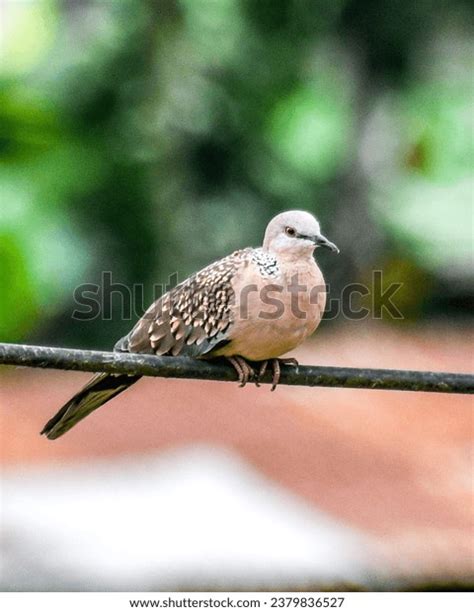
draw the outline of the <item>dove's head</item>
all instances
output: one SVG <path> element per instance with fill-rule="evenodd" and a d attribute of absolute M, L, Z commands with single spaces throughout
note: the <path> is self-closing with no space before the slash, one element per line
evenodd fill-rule
<path fill-rule="evenodd" d="M 338 247 L 322 235 L 319 223 L 315 217 L 306 211 L 288 211 L 280 214 L 273 218 L 269 223 L 266 229 L 263 245 L 264 250 L 276 255 L 288 257 L 292 259 L 297 259 L 312 256 L 315 248 L 320 247 L 324 247 L 329 249 L 334 252 L 339 253 Z"/>

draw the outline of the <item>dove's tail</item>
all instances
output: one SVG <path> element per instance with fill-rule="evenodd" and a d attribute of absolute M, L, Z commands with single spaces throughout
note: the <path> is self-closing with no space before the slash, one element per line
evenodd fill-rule
<path fill-rule="evenodd" d="M 40 434 L 45 434 L 47 438 L 52 440 L 58 438 L 95 410 L 125 390 L 142 377 L 137 375 L 113 374 L 100 373 L 96 375 L 57 412 L 46 424 Z"/>

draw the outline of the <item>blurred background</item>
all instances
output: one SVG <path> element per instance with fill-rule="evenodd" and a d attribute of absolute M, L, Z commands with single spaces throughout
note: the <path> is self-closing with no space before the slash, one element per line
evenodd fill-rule
<path fill-rule="evenodd" d="M 472 370 L 473 56 L 472 3 L 464 0 L 2 0 L 0 8 L 0 341 L 106 349 L 129 330 L 136 316 L 123 311 L 122 297 L 103 287 L 103 272 L 110 272 L 115 283 L 144 285 L 132 308 L 138 316 L 152 299 L 154 284 L 165 284 L 173 272 L 181 278 L 239 247 L 260 244 L 266 224 L 274 214 L 294 207 L 317 214 L 325 234 L 341 248 L 339 257 L 317 252 L 334 300 L 348 283 L 365 283 L 372 292 L 363 303 L 373 315 L 362 321 L 349 320 L 332 307 L 316 336 L 295 354 L 304 363 L 462 371 Z M 0 372 L 2 482 L 0 512 L 0 586 L 3 590 L 128 589 L 177 589 L 468 588 L 474 571 L 472 401 L 461 396 L 333 389 L 238 389 L 233 384 L 145 379 L 55 443 L 37 436 L 44 422 L 88 378 L 87 374 L 4 368 Z M 73 319 L 75 287 L 96 282 L 112 305 L 110 316 L 87 320 Z M 383 284 L 403 283 L 393 300 L 404 319 L 374 318 L 378 297 L 372 290 L 373 270 L 383 270 Z"/>

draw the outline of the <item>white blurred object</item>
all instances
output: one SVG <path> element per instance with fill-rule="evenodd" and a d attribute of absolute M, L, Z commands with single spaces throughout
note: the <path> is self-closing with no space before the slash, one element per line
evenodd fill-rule
<path fill-rule="evenodd" d="M 362 536 L 313 509 L 297 497 L 272 483 L 238 457 L 224 450 L 201 446 L 172 451 L 158 456 L 131 457 L 56 468 L 50 467 L 3 471 L 1 518 L 2 535 L 0 553 L 3 563 L 0 587 L 10 590 L 67 590 L 158 590 L 188 588 L 276 588 L 315 582 L 346 580 L 365 581 L 373 567 L 369 542 Z"/>

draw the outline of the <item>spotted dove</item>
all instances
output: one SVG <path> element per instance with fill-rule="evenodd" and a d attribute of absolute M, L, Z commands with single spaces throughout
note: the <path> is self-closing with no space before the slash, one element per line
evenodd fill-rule
<path fill-rule="evenodd" d="M 338 253 L 337 247 L 322 235 L 318 221 L 307 211 L 288 211 L 273 218 L 267 226 L 262 247 L 239 250 L 197 272 L 155 301 L 128 334 L 116 343 L 114 351 L 163 355 L 184 355 L 201 359 L 224 357 L 234 366 L 241 386 L 252 380 L 258 385 L 269 363 L 273 369 L 273 390 L 277 384 L 280 376 L 280 361 L 296 362 L 277 359 L 301 343 L 317 328 L 325 308 L 326 290 L 322 274 L 313 257 L 314 248 L 322 246 Z M 100 373 L 66 403 L 47 423 L 41 433 L 52 439 L 58 438 L 93 411 L 137 381 L 140 375 L 108 374 Z M 259 367 L 258 371 L 254 370 L 255 361 Z"/>

